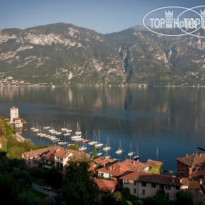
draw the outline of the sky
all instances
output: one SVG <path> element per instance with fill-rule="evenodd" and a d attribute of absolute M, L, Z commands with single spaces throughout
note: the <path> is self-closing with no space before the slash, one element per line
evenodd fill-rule
<path fill-rule="evenodd" d="M 20 28 L 22 29 L 42 25 L 61 22 L 67 23 L 71 23 L 78 26 L 91 29 L 101 33 L 109 33 L 116 32 L 138 25 L 142 25 L 143 17 L 150 11 L 157 8 L 165 6 L 175 6 L 192 7 L 205 4 L 204 0 L 0 0 L 0 29 L 11 28 Z"/>

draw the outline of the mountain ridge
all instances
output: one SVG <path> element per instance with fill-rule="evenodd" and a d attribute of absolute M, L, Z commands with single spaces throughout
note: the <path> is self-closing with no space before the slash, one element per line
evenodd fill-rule
<path fill-rule="evenodd" d="M 0 72 L 4 72 L 6 76 L 14 76 L 15 79 L 22 80 L 33 83 L 62 84 L 66 85 L 85 84 L 140 84 L 167 85 L 172 84 L 181 85 L 204 84 L 205 74 L 205 40 L 187 36 L 171 38 L 158 36 L 144 29 L 140 26 L 128 28 L 122 31 L 108 34 L 101 34 L 93 30 L 76 26 L 72 24 L 60 23 L 54 23 L 56 24 L 42 25 L 25 29 L 15 29 L 17 28 L 4 29 L 0 31 Z"/>

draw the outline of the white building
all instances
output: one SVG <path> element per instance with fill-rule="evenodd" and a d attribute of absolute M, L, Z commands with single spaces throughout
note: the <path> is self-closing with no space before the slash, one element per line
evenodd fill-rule
<path fill-rule="evenodd" d="M 13 106 L 14 107 L 10 108 L 10 123 L 13 124 L 14 124 L 15 128 L 22 128 L 23 126 L 22 120 L 19 118 L 19 109 Z"/>
<path fill-rule="evenodd" d="M 13 123 L 14 123 L 14 119 L 17 118 L 19 118 L 19 109 L 13 106 L 14 107 L 10 108 L 10 122 Z"/>

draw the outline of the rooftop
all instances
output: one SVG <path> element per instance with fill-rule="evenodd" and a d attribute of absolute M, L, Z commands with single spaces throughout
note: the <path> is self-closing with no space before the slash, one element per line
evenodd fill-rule
<path fill-rule="evenodd" d="M 94 178 L 94 180 L 98 187 L 101 192 L 103 192 L 107 193 L 112 192 L 115 188 L 117 184 L 117 183 L 118 182 L 109 180 Z"/>
<path fill-rule="evenodd" d="M 117 163 L 110 165 L 110 166 L 97 169 L 97 171 L 111 174 L 113 176 L 118 176 L 116 177 L 120 176 L 126 172 L 134 171 L 138 171 L 142 170 L 147 167 L 148 167 L 148 165 L 144 163 L 128 159 L 122 162 Z"/>
<path fill-rule="evenodd" d="M 18 109 L 18 108 L 14 106 L 9 109 Z"/>
<path fill-rule="evenodd" d="M 191 190 L 201 190 L 200 183 L 199 181 L 189 181 L 188 189 Z"/>
<path fill-rule="evenodd" d="M 188 155 L 188 154 L 184 157 L 177 158 L 176 160 L 182 163 L 187 165 L 188 167 L 192 168 L 196 167 L 205 166 L 205 153 L 199 153 L 197 152 L 192 155 Z"/>
<path fill-rule="evenodd" d="M 163 162 L 159 161 L 151 160 L 153 159 L 148 159 L 146 163 L 147 165 L 152 166 L 162 166 L 163 164 Z"/>
<path fill-rule="evenodd" d="M 103 157 L 98 157 L 92 160 L 101 166 L 107 166 L 117 161 L 116 159 L 107 158 Z"/>
<path fill-rule="evenodd" d="M 160 175 L 152 174 L 141 172 L 136 172 L 137 171 L 128 174 L 124 174 L 120 179 L 132 180 L 135 181 L 142 182 L 153 183 L 166 185 L 179 186 L 180 186 L 180 181 L 176 176 Z"/>

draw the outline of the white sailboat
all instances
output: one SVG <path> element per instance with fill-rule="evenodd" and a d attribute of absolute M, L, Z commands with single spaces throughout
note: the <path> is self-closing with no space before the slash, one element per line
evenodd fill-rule
<path fill-rule="evenodd" d="M 136 161 L 140 159 L 140 157 L 138 153 L 138 143 L 137 145 L 137 153 L 133 158 L 133 160 L 137 160 Z"/>
<path fill-rule="evenodd" d="M 70 136 L 70 133 L 64 133 L 63 136 L 66 136 L 64 137 L 69 136 Z"/>
<path fill-rule="evenodd" d="M 121 141 L 120 142 L 119 148 L 115 153 L 118 155 L 122 154 L 122 150 Z"/>
<path fill-rule="evenodd" d="M 97 142 L 96 140 L 95 142 L 95 129 L 93 132 L 93 141 L 90 141 L 88 144 L 92 146 L 98 143 Z"/>
<path fill-rule="evenodd" d="M 83 138 L 78 138 L 74 139 L 71 140 L 78 142 L 79 142 L 83 141 Z"/>
<path fill-rule="evenodd" d="M 45 130 L 51 129 L 49 128 L 51 127 L 47 126 L 42 128 Z"/>
<path fill-rule="evenodd" d="M 76 139 L 81 138 L 81 135 L 76 135 L 71 137 L 72 140 Z"/>
<path fill-rule="evenodd" d="M 111 147 L 109 145 L 109 140 L 107 135 L 107 143 L 106 147 L 103 148 L 103 151 L 107 152 L 110 151 Z"/>
<path fill-rule="evenodd" d="M 67 133 L 71 133 L 72 131 L 72 129 L 70 129 L 70 125 L 69 123 L 69 128 L 66 129 L 66 130 Z"/>
<path fill-rule="evenodd" d="M 79 151 L 83 151 L 87 150 L 87 147 L 83 145 L 83 147 L 82 145 L 79 149 Z"/>
<path fill-rule="evenodd" d="M 133 156 L 134 152 L 132 150 L 132 144 L 130 144 L 130 153 L 129 151 L 128 156 L 130 156 L 130 158 Z"/>
<path fill-rule="evenodd" d="M 99 132 L 99 140 L 98 138 L 99 142 L 94 145 L 96 146 L 94 147 L 99 148 L 103 147 L 103 143 L 100 142 L 100 129 Z"/>
<path fill-rule="evenodd" d="M 34 130 L 35 129 L 34 125 L 34 121 L 32 124 L 32 127 L 29 129 Z"/>
<path fill-rule="evenodd" d="M 62 132 L 66 132 L 67 128 L 65 126 L 65 121 L 64 123 L 64 127 L 62 128 L 61 129 Z"/>
<path fill-rule="evenodd" d="M 77 135 L 81 135 L 82 133 L 80 130 L 78 122 L 77 123 L 77 131 L 74 133 Z"/>

